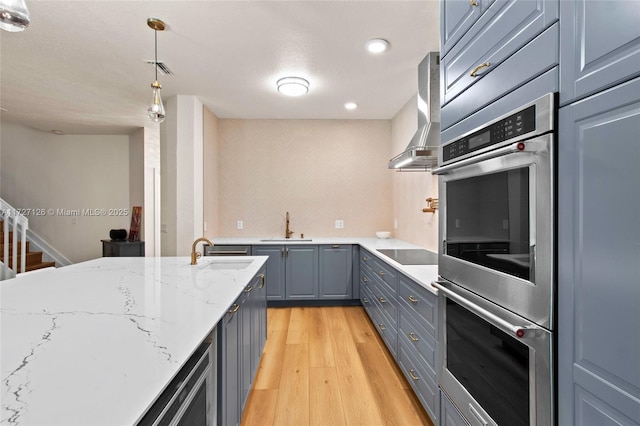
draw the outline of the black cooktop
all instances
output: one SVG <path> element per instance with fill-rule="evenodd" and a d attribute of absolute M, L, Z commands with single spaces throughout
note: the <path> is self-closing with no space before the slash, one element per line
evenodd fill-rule
<path fill-rule="evenodd" d="M 438 254 L 425 249 L 376 249 L 382 254 L 403 265 L 438 265 Z"/>

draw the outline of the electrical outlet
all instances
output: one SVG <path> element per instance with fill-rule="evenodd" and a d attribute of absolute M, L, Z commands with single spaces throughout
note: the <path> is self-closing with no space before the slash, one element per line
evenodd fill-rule
<path fill-rule="evenodd" d="M 504 230 L 508 230 L 509 228 L 509 221 L 508 219 L 504 219 L 502 222 L 503 231 Z"/>
<path fill-rule="evenodd" d="M 455 219 L 455 228 L 460 228 L 460 221 L 459 219 Z"/>
<path fill-rule="evenodd" d="M 237 229 L 243 229 L 243 222 L 242 220 L 238 220 L 237 223 Z"/>
<path fill-rule="evenodd" d="M 343 229 L 344 227 L 344 221 L 342 220 L 336 220 L 335 223 L 335 228 L 338 229 Z"/>

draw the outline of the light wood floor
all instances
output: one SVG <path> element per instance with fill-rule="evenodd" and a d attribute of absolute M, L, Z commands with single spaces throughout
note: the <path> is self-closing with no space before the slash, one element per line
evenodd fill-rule
<path fill-rule="evenodd" d="M 289 425 L 301 426 L 308 425 L 433 425 L 369 320 L 362 307 L 313 307 L 309 308 L 268 308 L 268 338 L 254 385 L 244 411 L 242 425 L 248 426 Z"/>

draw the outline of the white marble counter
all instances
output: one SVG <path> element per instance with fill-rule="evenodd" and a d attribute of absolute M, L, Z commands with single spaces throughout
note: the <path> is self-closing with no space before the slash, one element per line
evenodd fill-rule
<path fill-rule="evenodd" d="M 438 279 L 438 265 L 403 265 L 378 252 L 377 249 L 423 249 L 425 248 L 397 239 L 385 239 L 361 237 L 320 237 L 322 238 L 311 237 L 310 240 L 303 240 L 292 238 L 287 240 L 283 239 L 269 239 L 266 237 L 246 237 L 244 238 L 217 238 L 212 241 L 214 244 L 241 245 L 279 245 L 288 244 L 305 245 L 342 244 L 353 244 L 361 246 L 369 251 L 378 258 L 392 266 L 406 275 L 431 292 L 437 295 L 437 290 L 430 283 Z"/>
<path fill-rule="evenodd" d="M 103 258 L 62 268 L 35 273 L 0 282 L 0 372 L 2 381 L 0 425 L 134 425 L 196 348 L 211 331 L 266 260 L 265 256 L 235 258 L 253 261 L 245 270 L 216 270 L 210 264 L 227 261 L 231 258 L 204 257 L 193 267 L 187 258 Z"/>

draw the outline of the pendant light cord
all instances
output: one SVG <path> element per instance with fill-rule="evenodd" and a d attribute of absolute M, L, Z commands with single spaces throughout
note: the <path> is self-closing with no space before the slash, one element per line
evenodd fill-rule
<path fill-rule="evenodd" d="M 155 79 L 156 83 L 158 81 L 157 76 L 157 67 L 158 69 L 157 62 L 157 30 L 154 29 L 155 47 L 155 59 L 154 63 L 155 73 Z"/>

